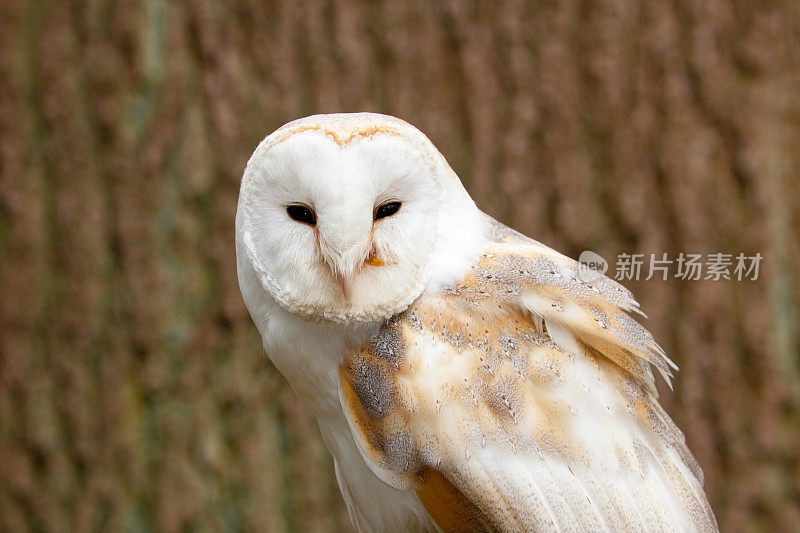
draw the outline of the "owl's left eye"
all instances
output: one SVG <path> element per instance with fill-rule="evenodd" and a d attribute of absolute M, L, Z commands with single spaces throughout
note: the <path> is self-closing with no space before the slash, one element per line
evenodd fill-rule
<path fill-rule="evenodd" d="M 391 216 L 398 212 L 402 204 L 398 201 L 391 201 L 383 204 L 378 207 L 376 211 L 374 216 L 374 220 L 376 220 L 390 216 Z"/>
<path fill-rule="evenodd" d="M 289 217 L 296 221 L 308 224 L 312 226 L 316 225 L 316 217 L 313 211 L 308 207 L 304 205 L 296 205 L 289 205 L 286 210 Z"/>

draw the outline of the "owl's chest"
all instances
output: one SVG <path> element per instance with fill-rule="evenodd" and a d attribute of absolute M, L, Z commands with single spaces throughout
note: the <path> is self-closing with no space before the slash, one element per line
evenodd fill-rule
<path fill-rule="evenodd" d="M 362 331 L 344 330 L 323 324 L 307 322 L 277 313 L 268 320 L 264 344 L 267 354 L 318 422 L 323 438 L 335 461 L 337 480 L 351 516 L 362 531 L 428 531 L 426 512 L 413 492 L 396 490 L 377 478 L 367 465 L 357 447 L 342 409 L 338 389 L 338 370 L 347 348 L 367 337 L 371 330 L 366 329 Z"/>

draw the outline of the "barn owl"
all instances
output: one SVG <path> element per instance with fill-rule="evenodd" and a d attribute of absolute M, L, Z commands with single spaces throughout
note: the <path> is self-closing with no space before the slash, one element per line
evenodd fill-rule
<path fill-rule="evenodd" d="M 286 124 L 265 138 L 249 160 L 242 180 L 236 219 L 236 249 L 239 281 L 243 299 L 261 335 L 266 353 L 313 415 L 334 460 L 336 477 L 352 520 L 360 531 L 677 531 L 716 530 L 716 522 L 703 491 L 701 471 L 686 446 L 684 436 L 658 403 L 652 366 L 669 382 L 675 367 L 648 332 L 628 315 L 639 308 L 629 291 L 607 277 L 582 282 L 576 262 L 482 214 L 446 161 L 423 133 L 399 119 L 376 113 L 316 115 Z"/>

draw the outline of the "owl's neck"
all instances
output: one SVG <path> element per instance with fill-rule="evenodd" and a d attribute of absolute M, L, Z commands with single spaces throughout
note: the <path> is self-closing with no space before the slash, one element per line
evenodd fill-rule
<path fill-rule="evenodd" d="M 425 520 L 427 513 L 413 491 L 399 491 L 378 478 L 364 460 L 355 441 L 339 399 L 339 368 L 347 349 L 361 344 L 376 333 L 379 324 L 370 324 L 354 327 L 331 323 L 311 322 L 283 310 L 276 305 L 276 312 L 269 317 L 269 339 L 265 345 L 270 358 L 317 421 L 323 439 L 334 458 L 337 479 L 351 515 L 357 522 L 361 530 L 378 532 L 432 530 Z"/>
<path fill-rule="evenodd" d="M 360 324 L 348 326 L 326 322 L 316 322 L 288 313 L 276 304 L 265 325 L 265 329 L 262 333 L 267 354 L 298 395 L 317 418 L 329 417 L 341 412 L 338 394 L 338 371 L 347 349 L 362 344 L 377 331 L 378 324 Z"/>

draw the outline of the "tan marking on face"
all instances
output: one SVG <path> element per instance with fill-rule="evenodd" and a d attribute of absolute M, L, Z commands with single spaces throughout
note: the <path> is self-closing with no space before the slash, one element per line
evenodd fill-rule
<path fill-rule="evenodd" d="M 402 136 L 399 130 L 393 127 L 384 125 L 374 125 L 350 131 L 344 131 L 319 124 L 303 124 L 289 128 L 274 139 L 269 146 L 274 146 L 283 142 L 294 135 L 310 131 L 319 131 L 330 137 L 340 148 L 344 147 L 355 139 L 370 138 L 377 135 Z"/>
<path fill-rule="evenodd" d="M 369 248 L 370 252 L 365 260 L 359 268 L 359 269 L 365 266 L 372 266 L 377 267 L 384 266 L 387 264 L 379 258 L 374 243 L 374 220 L 370 229 Z"/>
<path fill-rule="evenodd" d="M 379 267 L 384 266 L 387 264 L 380 259 L 374 251 L 370 253 L 367 259 L 364 263 L 364 265 L 368 266 Z"/>

